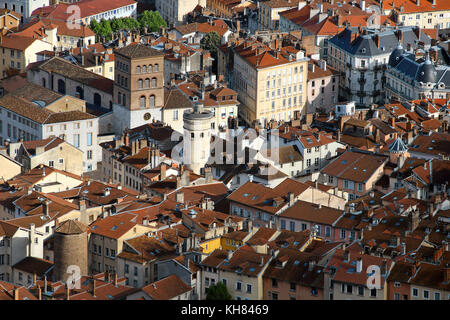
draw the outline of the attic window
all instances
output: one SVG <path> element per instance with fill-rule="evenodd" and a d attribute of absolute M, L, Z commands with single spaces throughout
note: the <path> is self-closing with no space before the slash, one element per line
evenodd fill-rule
<path fill-rule="evenodd" d="M 254 196 L 253 195 L 252 200 L 256 200 L 258 197 L 259 196 Z"/>
<path fill-rule="evenodd" d="M 249 196 L 249 193 L 246 193 L 242 196 L 247 197 Z"/>
<path fill-rule="evenodd" d="M 341 164 L 344 164 L 344 166 L 347 162 L 347 160 L 343 160 L 342 159 Z"/>
<path fill-rule="evenodd" d="M 364 49 L 363 47 L 361 50 L 362 53 L 365 53 L 366 51 L 365 47 Z"/>
<path fill-rule="evenodd" d="M 113 226 L 111 230 L 115 231 L 117 228 L 117 226 Z"/>

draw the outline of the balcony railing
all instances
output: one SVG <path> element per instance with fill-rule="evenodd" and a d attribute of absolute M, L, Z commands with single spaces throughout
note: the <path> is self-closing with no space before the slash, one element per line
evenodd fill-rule
<path fill-rule="evenodd" d="M 358 82 L 361 84 L 365 84 L 366 82 L 366 78 L 358 78 Z"/>

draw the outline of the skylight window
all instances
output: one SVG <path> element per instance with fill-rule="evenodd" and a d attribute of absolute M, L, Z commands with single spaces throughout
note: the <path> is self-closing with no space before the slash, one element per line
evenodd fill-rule
<path fill-rule="evenodd" d="M 347 160 L 343 160 L 342 159 L 341 164 L 344 164 L 344 166 L 347 162 Z"/>
<path fill-rule="evenodd" d="M 249 196 L 249 193 L 246 193 L 242 196 L 247 197 Z"/>
<path fill-rule="evenodd" d="M 259 196 L 254 196 L 253 195 L 252 200 L 256 200 L 258 197 Z"/>
<path fill-rule="evenodd" d="M 114 232 L 118 227 L 117 226 L 113 226 L 112 229 Z"/>

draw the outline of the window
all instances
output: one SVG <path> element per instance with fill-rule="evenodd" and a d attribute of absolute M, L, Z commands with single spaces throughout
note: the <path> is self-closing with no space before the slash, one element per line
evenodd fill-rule
<path fill-rule="evenodd" d="M 87 153 L 87 158 L 88 160 L 92 160 L 92 150 L 88 150 Z"/>
<path fill-rule="evenodd" d="M 350 294 L 354 293 L 353 292 L 353 285 L 351 285 L 347 284 L 346 289 L 347 289 L 347 293 Z"/>
<path fill-rule="evenodd" d="M 330 237 L 331 235 L 331 228 L 327 226 L 325 228 L 325 237 Z"/>
<path fill-rule="evenodd" d="M 363 296 L 364 296 L 364 287 L 362 286 L 358 286 L 358 295 Z"/>
<path fill-rule="evenodd" d="M 92 133 L 88 133 L 87 136 L 87 144 L 88 146 L 92 146 Z"/>
<path fill-rule="evenodd" d="M 423 290 L 423 298 L 425 299 L 429 299 L 429 291 L 427 290 Z"/>
<path fill-rule="evenodd" d="M 278 300 L 278 293 L 272 292 L 272 300 Z"/>
<path fill-rule="evenodd" d="M 290 231 L 295 231 L 295 222 L 294 221 L 290 221 Z"/>
<path fill-rule="evenodd" d="M 433 300 L 440 300 L 440 293 L 439 292 L 435 292 L 434 297 L 436 298 Z"/>
<path fill-rule="evenodd" d="M 242 287 L 242 283 L 238 281 L 236 283 L 236 291 L 241 291 Z"/>
<path fill-rule="evenodd" d="M 227 281 L 224 277 L 222 280 L 222 283 L 226 286 L 227 285 Z"/>
<path fill-rule="evenodd" d="M 173 113 L 173 120 L 178 120 L 178 110 L 174 110 Z"/>
<path fill-rule="evenodd" d="M 345 239 L 346 237 L 346 230 L 345 229 L 341 229 L 340 233 L 340 237 L 341 239 Z"/>
<path fill-rule="evenodd" d="M 292 283 L 291 281 L 290 286 L 290 291 L 294 291 L 295 293 L 296 289 L 296 283 Z"/>
<path fill-rule="evenodd" d="M 54 161 L 52 160 L 50 161 L 49 162 L 49 167 L 54 167 Z"/>
<path fill-rule="evenodd" d="M 412 291 L 412 296 L 414 297 L 418 297 L 418 289 L 417 288 L 413 288 Z"/>
<path fill-rule="evenodd" d="M 375 289 L 371 289 L 370 296 L 371 297 L 376 297 L 377 295 L 377 290 Z"/>
<path fill-rule="evenodd" d="M 249 284 L 247 284 L 246 289 L 246 293 L 252 293 L 252 286 Z"/>
<path fill-rule="evenodd" d="M 79 139 L 80 135 L 78 134 L 74 134 L 74 146 L 78 148 L 80 146 L 80 142 Z"/>
<path fill-rule="evenodd" d="M 278 283 L 277 279 L 272 279 L 272 287 L 276 288 L 277 286 L 278 288 Z"/>
<path fill-rule="evenodd" d="M 124 272 L 127 273 L 129 273 L 129 265 L 127 264 L 125 264 Z"/>
<path fill-rule="evenodd" d="M 149 103 L 150 107 L 155 107 L 155 96 L 153 95 L 152 94 L 149 98 Z"/>
<path fill-rule="evenodd" d="M 145 109 L 146 107 L 146 98 L 145 96 L 141 96 L 140 99 L 140 107 L 141 109 Z"/>

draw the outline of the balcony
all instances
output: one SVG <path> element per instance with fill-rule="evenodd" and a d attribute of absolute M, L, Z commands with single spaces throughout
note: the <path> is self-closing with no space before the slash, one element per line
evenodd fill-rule
<path fill-rule="evenodd" d="M 366 96 L 366 92 L 362 91 L 357 91 L 356 94 L 357 96 L 362 97 Z"/>
<path fill-rule="evenodd" d="M 362 85 L 364 85 L 366 82 L 366 78 L 358 78 L 358 82 Z"/>

